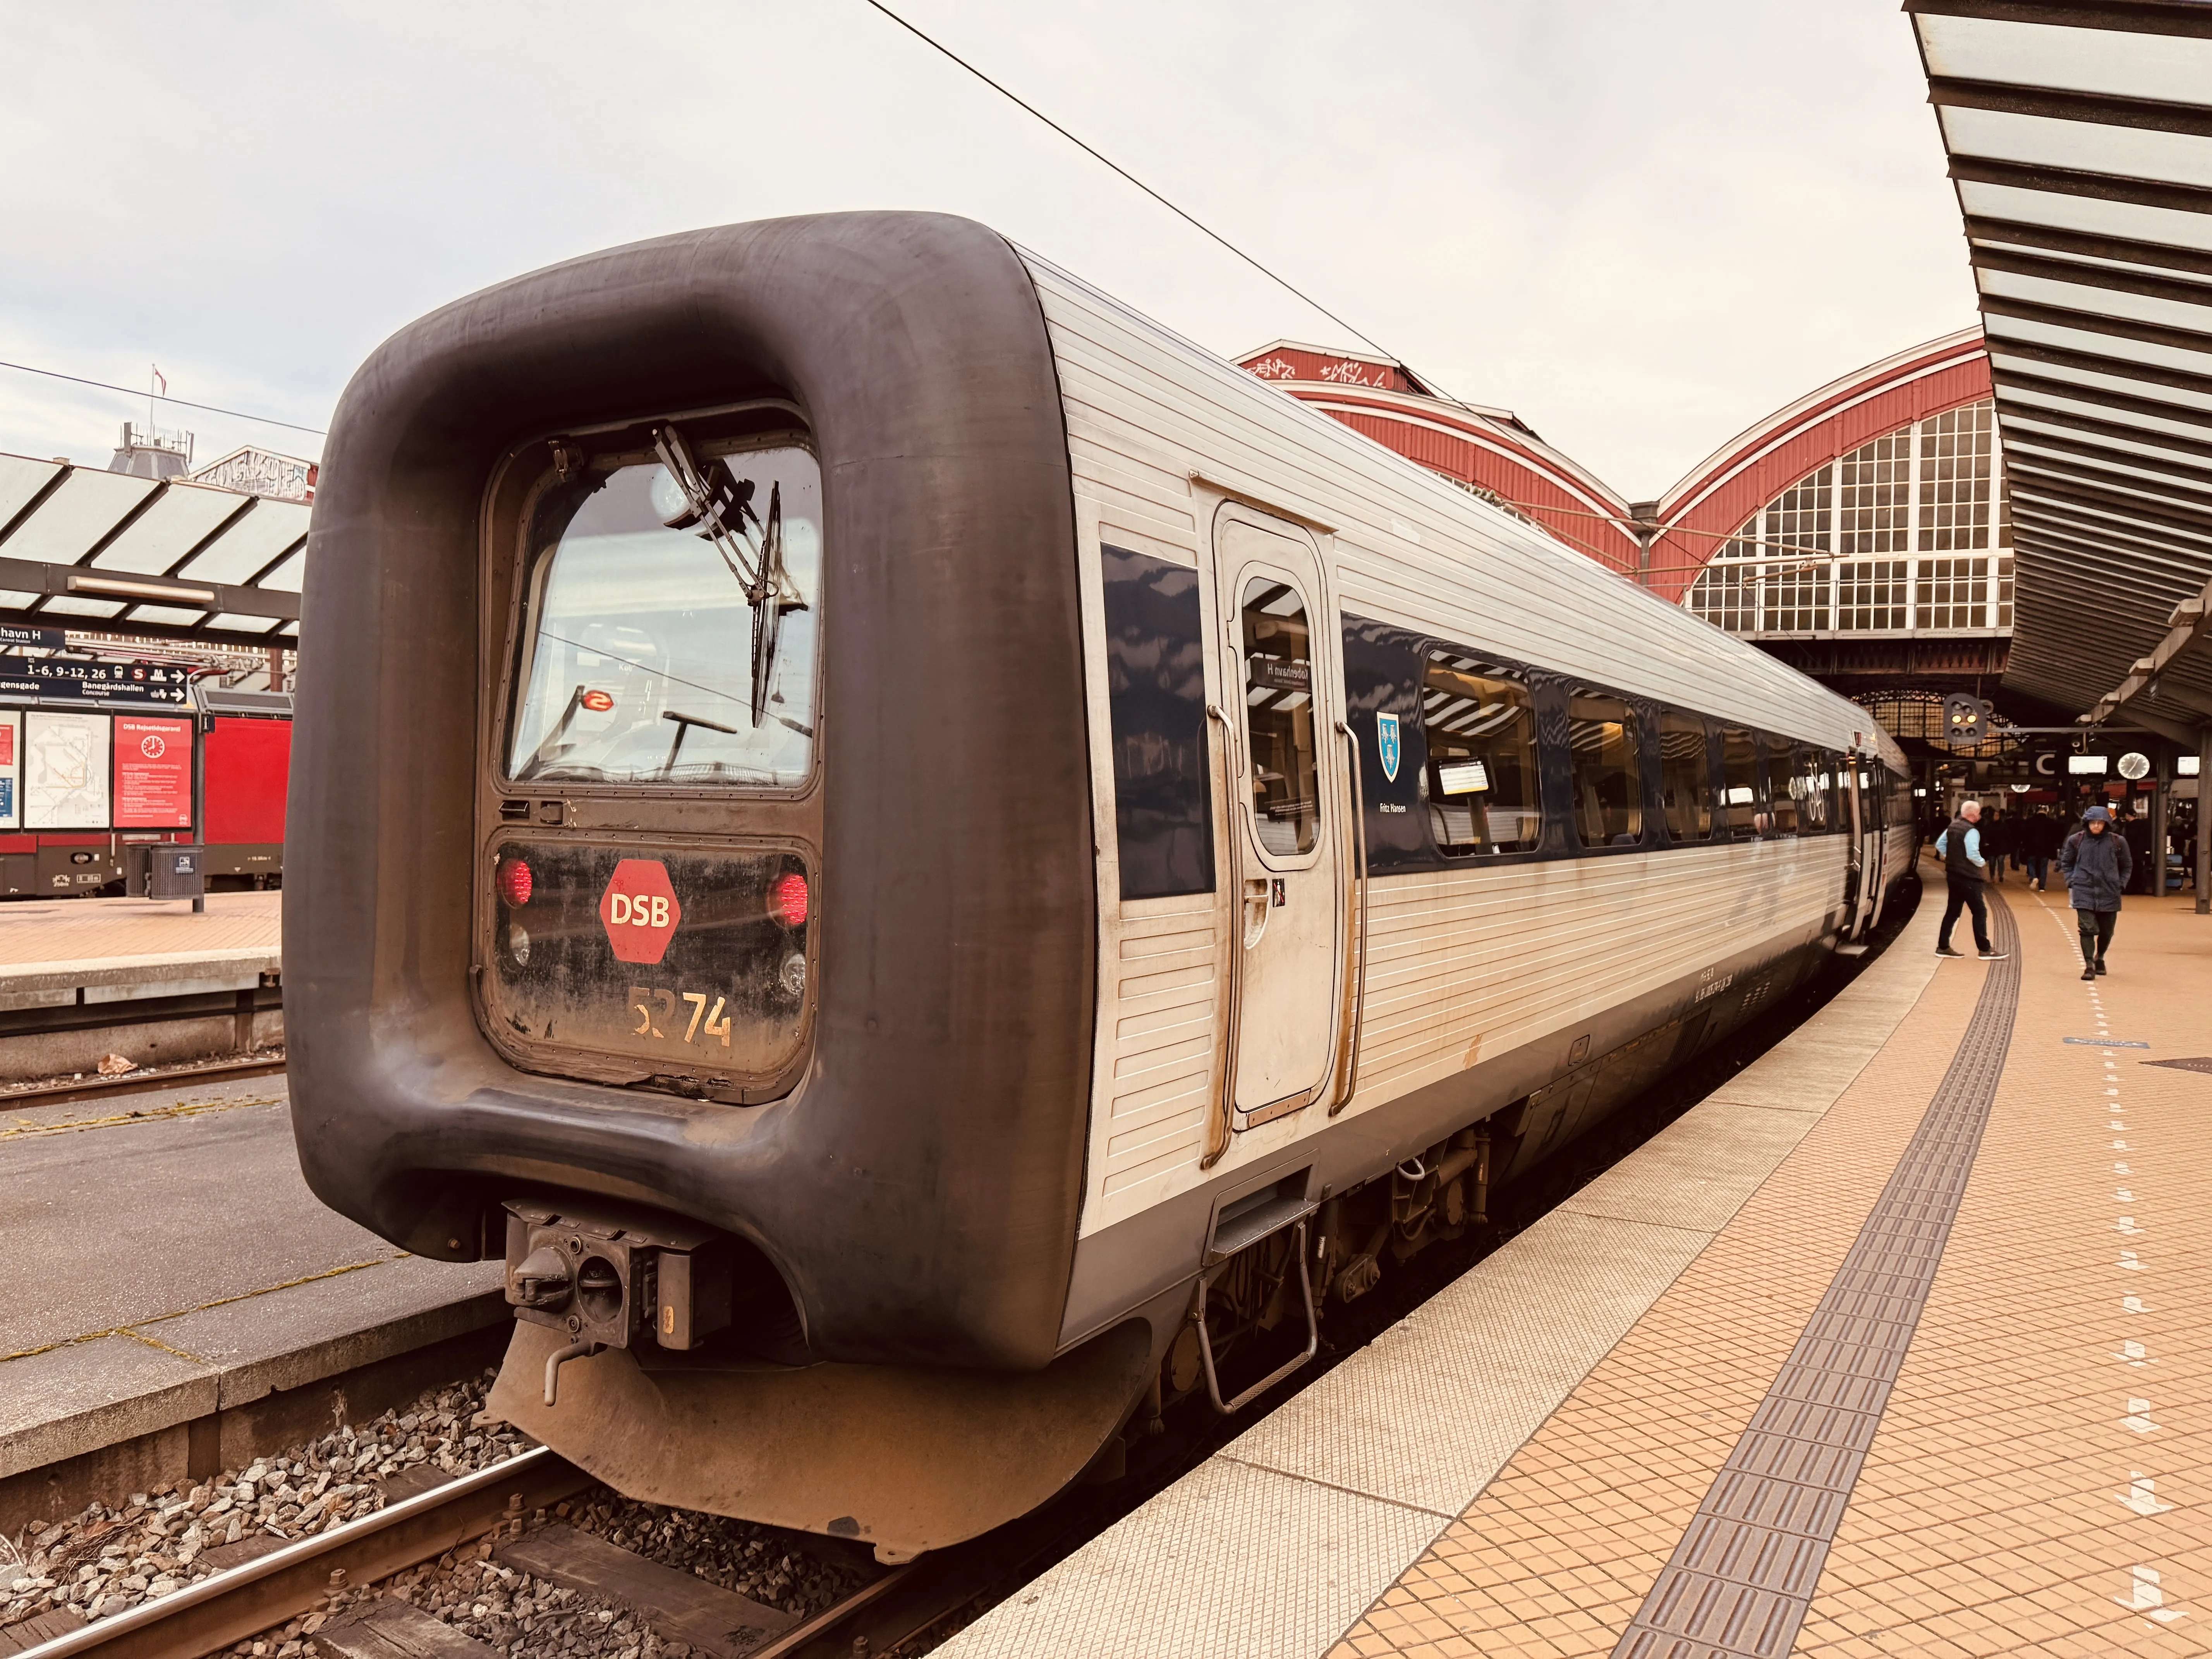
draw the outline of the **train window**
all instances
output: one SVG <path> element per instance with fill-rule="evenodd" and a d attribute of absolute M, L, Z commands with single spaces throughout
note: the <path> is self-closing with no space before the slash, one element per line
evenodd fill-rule
<path fill-rule="evenodd" d="M 1765 827 L 1756 743 L 1751 732 L 1739 728 L 1724 728 L 1722 738 L 1724 781 L 1723 820 L 1735 837 L 1745 838 L 1758 835 Z"/>
<path fill-rule="evenodd" d="M 1799 808 L 1802 788 L 1801 750 L 1786 738 L 1769 735 L 1761 739 L 1768 797 L 1768 813 L 1762 825 L 1763 833 L 1778 838 L 1794 838 L 1799 832 Z"/>
<path fill-rule="evenodd" d="M 1251 767 L 1253 817 L 1260 843 L 1270 853 L 1286 855 L 1310 852 L 1317 842 L 1319 807 L 1310 629 L 1303 599 L 1292 586 L 1270 575 L 1248 580 L 1242 602 L 1247 731 Z"/>
<path fill-rule="evenodd" d="M 1643 788 L 1635 712 L 1623 700 L 1582 688 L 1569 698 L 1569 735 L 1577 832 L 1583 847 L 1632 846 L 1641 842 L 1643 829 Z"/>
<path fill-rule="evenodd" d="M 517 782 L 797 787 L 808 779 L 812 762 L 822 544 L 819 468 L 812 454 L 795 446 L 694 455 L 670 428 L 659 439 L 664 459 L 586 472 L 544 493 L 530 527 L 517 695 L 508 731 L 507 776 Z"/>
<path fill-rule="evenodd" d="M 1834 781 L 1828 755 L 1813 748 L 1797 750 L 1797 767 L 1793 787 L 1798 797 L 1799 833 L 1806 835 L 1825 834 L 1829 827 L 1829 804 Z"/>
<path fill-rule="evenodd" d="M 1703 841 L 1711 834 L 1713 804 L 1707 728 L 1704 721 L 1694 716 L 1664 711 L 1659 720 L 1662 802 L 1669 834 L 1677 842 Z"/>
<path fill-rule="evenodd" d="M 1426 779 L 1431 833 L 1438 850 L 1454 855 L 1526 852 L 1536 848 L 1540 822 L 1534 707 L 1528 687 L 1468 658 L 1438 652 L 1432 653 L 1423 679 L 1423 720 L 1428 758 Z"/>
<path fill-rule="evenodd" d="M 1153 556 L 1102 545 L 1109 713 L 1121 898 L 1133 899 L 1208 892 L 1214 888 L 1202 632 L 1197 572 Z"/>

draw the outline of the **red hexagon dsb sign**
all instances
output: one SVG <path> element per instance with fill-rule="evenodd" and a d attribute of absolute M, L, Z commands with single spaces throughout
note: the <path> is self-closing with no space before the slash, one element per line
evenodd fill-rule
<path fill-rule="evenodd" d="M 662 960 L 682 915 L 665 866 L 656 860 L 625 859 L 617 863 L 598 908 L 616 957 L 632 964 L 657 964 Z"/>

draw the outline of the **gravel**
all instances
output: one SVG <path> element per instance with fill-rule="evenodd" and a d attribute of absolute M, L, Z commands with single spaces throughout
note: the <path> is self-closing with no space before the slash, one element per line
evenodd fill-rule
<path fill-rule="evenodd" d="M 482 1414 L 494 1371 L 422 1397 L 409 1407 L 214 1478 L 136 1494 L 119 1510 L 95 1504 L 67 1521 L 32 1523 L 13 1540 L 0 1535 L 0 1628 L 65 1604 L 90 1619 L 106 1618 L 198 1581 L 246 1554 L 236 1547 L 257 1537 L 293 1541 L 382 1507 L 390 1478 L 423 1463 L 457 1475 L 505 1461 L 535 1444 L 519 1431 Z M 486 1539 L 370 1586 L 337 1593 L 320 1608 L 230 1650 L 254 1659 L 314 1659 L 314 1633 L 331 1618 L 374 1596 L 398 1596 L 514 1659 L 684 1659 L 692 1650 L 679 1641 L 665 1642 L 633 1611 L 499 1565 Z M 632 1502 L 602 1486 L 530 1519 L 532 1526 L 557 1521 L 801 1618 L 820 1613 L 878 1574 L 865 1553 L 823 1539 L 719 1516 Z"/>

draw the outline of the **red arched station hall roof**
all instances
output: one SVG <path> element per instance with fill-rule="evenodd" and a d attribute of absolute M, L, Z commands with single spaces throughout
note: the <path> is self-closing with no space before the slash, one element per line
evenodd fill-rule
<path fill-rule="evenodd" d="M 1632 575 L 1638 567 L 1639 544 L 1624 526 L 1630 515 L 1626 500 L 1571 460 L 1547 445 L 1510 411 L 1459 404 L 1438 397 L 1402 365 L 1390 360 L 1279 340 L 1239 357 L 1238 366 L 1425 467 L 1494 495 L 1563 542 L 1614 570 Z"/>
<path fill-rule="evenodd" d="M 1978 326 L 1909 349 L 1822 386 L 1753 426 L 1696 467 L 1662 498 L 1653 516 L 1665 529 L 1652 544 L 1650 586 L 1678 601 L 1710 559 L 1754 512 L 1812 471 L 1907 423 L 1988 398 L 1992 392 L 1991 368 Z"/>

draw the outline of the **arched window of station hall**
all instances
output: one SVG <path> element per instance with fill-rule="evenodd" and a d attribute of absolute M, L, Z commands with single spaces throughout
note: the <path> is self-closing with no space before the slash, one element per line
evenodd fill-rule
<path fill-rule="evenodd" d="M 1692 611 L 1731 633 L 1749 636 L 2006 632 L 2013 627 L 2014 566 L 2009 525 L 2001 495 L 1993 404 L 1988 399 L 1919 420 L 1870 441 L 1805 476 L 1751 515 L 1721 548 L 1693 585 L 1685 602 Z"/>

